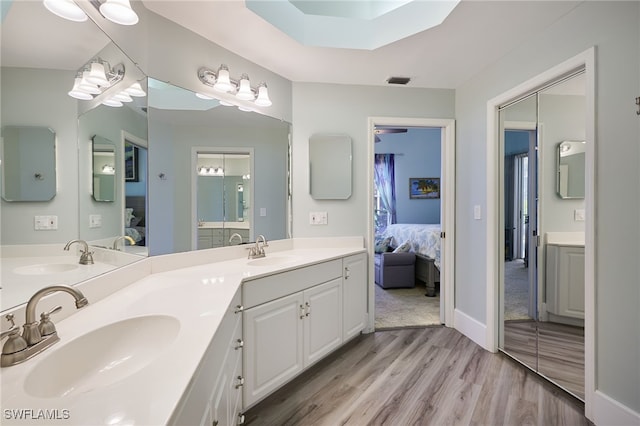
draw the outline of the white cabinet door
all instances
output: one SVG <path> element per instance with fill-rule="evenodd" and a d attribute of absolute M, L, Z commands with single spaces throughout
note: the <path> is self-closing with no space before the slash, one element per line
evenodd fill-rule
<path fill-rule="evenodd" d="M 367 319 L 367 257 L 365 253 L 355 255 L 343 258 L 343 341 L 346 341 L 360 333 L 365 327 Z"/>
<path fill-rule="evenodd" d="M 585 277 L 584 273 L 585 269 L 584 247 L 567 247 L 560 247 L 559 252 L 560 262 L 559 260 L 558 278 L 559 314 L 565 316 L 576 318 L 584 319 L 585 301 L 585 294 L 584 285 Z"/>
<path fill-rule="evenodd" d="M 304 367 L 311 365 L 341 345 L 342 341 L 342 279 L 338 278 L 304 291 L 304 307 L 305 313 L 303 321 L 304 325 Z"/>
<path fill-rule="evenodd" d="M 301 292 L 245 310 L 244 315 L 244 371 L 246 379 L 244 386 L 244 403 L 247 408 L 297 375 L 303 368 L 303 355 L 302 351 L 303 335 L 303 323 L 300 316 L 304 316 L 304 300 Z"/>

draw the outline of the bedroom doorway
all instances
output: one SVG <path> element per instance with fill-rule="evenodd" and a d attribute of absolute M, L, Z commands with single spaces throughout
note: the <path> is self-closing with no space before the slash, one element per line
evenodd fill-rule
<path fill-rule="evenodd" d="M 123 191 L 125 211 L 123 215 L 124 221 L 124 236 L 130 237 L 122 240 L 122 250 L 136 255 L 148 256 L 148 226 L 148 201 L 147 197 L 148 189 L 148 164 L 147 141 L 123 131 L 122 134 L 124 171 Z"/>
<path fill-rule="evenodd" d="M 454 220 L 453 201 L 455 196 L 454 179 L 454 120 L 383 118 L 370 118 L 370 198 L 372 207 L 370 217 L 370 278 L 369 315 L 372 328 L 382 329 L 436 325 L 451 325 L 453 317 L 453 266 Z M 376 236 L 381 236 L 390 224 L 418 224 L 431 227 L 438 227 L 432 240 L 431 258 L 418 251 L 425 249 L 426 239 L 407 235 L 426 232 L 421 228 L 402 230 L 410 234 L 398 234 L 395 239 L 391 238 L 391 247 L 395 248 L 407 240 L 414 239 L 410 252 L 417 252 L 416 260 L 389 272 L 387 260 L 393 258 L 391 262 L 414 256 L 374 253 Z M 390 207 L 389 202 L 390 192 L 381 187 L 379 164 L 381 156 L 391 157 L 397 210 Z M 426 282 L 435 283 L 435 294 L 427 288 Z M 411 151 L 411 144 L 418 144 L 418 151 Z"/>

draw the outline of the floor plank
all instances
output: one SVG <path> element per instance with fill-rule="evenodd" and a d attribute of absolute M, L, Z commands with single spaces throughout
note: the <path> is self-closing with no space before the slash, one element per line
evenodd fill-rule
<path fill-rule="evenodd" d="M 296 379 L 245 412 L 246 423 L 250 425 L 394 425 L 590 425 L 583 414 L 584 406 L 575 398 L 562 391 L 503 354 L 493 354 L 484 350 L 454 329 L 439 326 L 434 327 L 388 330 L 361 336 L 309 369 Z"/>

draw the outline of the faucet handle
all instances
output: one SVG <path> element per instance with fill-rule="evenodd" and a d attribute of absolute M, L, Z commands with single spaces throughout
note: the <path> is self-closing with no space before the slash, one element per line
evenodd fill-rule
<path fill-rule="evenodd" d="M 38 326 L 41 336 L 45 336 L 50 335 L 56 332 L 55 326 L 49 316 L 62 310 L 62 306 L 57 306 L 50 310 L 51 311 L 41 313 L 40 318 L 41 318 L 40 322 Z"/>
<path fill-rule="evenodd" d="M 20 335 L 20 327 L 16 327 L 13 314 L 7 314 L 5 317 L 12 325 L 9 330 L 5 331 L 0 334 L 0 340 L 5 339 L 3 338 L 8 337 L 7 342 L 3 345 L 2 350 L 3 355 L 11 354 L 22 351 L 27 348 L 27 343 L 25 339 Z"/>
<path fill-rule="evenodd" d="M 85 250 L 81 250 L 80 262 L 79 263 L 83 265 L 89 265 L 94 264 L 93 256 L 94 252 L 90 251 L 87 248 L 86 252 Z"/>

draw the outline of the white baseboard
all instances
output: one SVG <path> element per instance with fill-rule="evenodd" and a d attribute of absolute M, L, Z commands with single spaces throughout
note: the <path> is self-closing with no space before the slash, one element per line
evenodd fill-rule
<path fill-rule="evenodd" d="M 619 426 L 640 425 L 640 413 L 636 412 L 617 401 L 597 390 L 596 391 L 593 400 L 593 421 L 596 425 Z"/>
<path fill-rule="evenodd" d="M 492 350 L 487 347 L 486 340 L 486 325 L 480 322 L 457 309 L 454 309 L 454 328 L 487 350 Z"/>

